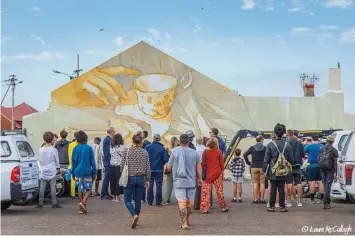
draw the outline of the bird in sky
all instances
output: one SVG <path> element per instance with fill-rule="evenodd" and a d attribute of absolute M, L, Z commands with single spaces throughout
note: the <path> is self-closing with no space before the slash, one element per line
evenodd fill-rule
<path fill-rule="evenodd" d="M 100 29 L 100 32 L 104 30 L 105 29 Z"/>

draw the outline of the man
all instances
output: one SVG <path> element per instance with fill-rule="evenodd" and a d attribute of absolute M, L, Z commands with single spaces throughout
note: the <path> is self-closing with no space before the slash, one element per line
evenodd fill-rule
<path fill-rule="evenodd" d="M 63 129 L 60 133 L 61 140 L 55 143 L 54 147 L 58 150 L 59 159 L 59 163 L 62 165 L 69 165 L 69 162 L 68 149 L 70 142 L 67 140 L 66 139 L 68 135 L 68 133 L 64 130 Z"/>
<path fill-rule="evenodd" d="M 226 156 L 226 146 L 225 142 L 222 138 L 218 136 L 219 132 L 220 131 L 216 128 L 212 128 L 210 133 L 210 137 L 213 138 L 213 137 L 217 138 L 219 144 L 219 148 L 222 152 L 224 157 Z"/>
<path fill-rule="evenodd" d="M 321 171 L 319 167 L 317 162 L 320 152 L 320 150 L 325 146 L 319 143 L 318 142 L 318 136 L 313 136 L 312 139 L 313 140 L 312 144 L 307 145 L 304 149 L 305 153 L 308 153 L 308 161 L 307 159 L 308 164 L 307 171 L 307 178 L 310 183 L 310 185 L 311 204 L 315 204 L 314 196 L 315 198 L 315 184 L 317 183 L 321 197 L 322 201 L 323 200 L 324 192 L 324 187 L 322 181 Z M 317 202 L 320 203 L 322 202 Z"/>
<path fill-rule="evenodd" d="M 100 196 L 99 191 L 98 193 L 100 181 L 102 180 L 102 169 L 103 161 L 102 163 L 103 153 L 101 143 L 101 139 L 100 137 L 96 137 L 94 140 L 94 145 L 93 143 L 92 148 L 94 153 L 95 161 L 97 172 L 97 176 L 95 182 L 95 196 Z"/>
<path fill-rule="evenodd" d="M 173 175 L 175 196 L 178 200 L 179 210 L 182 222 L 181 228 L 186 230 L 189 226 L 189 218 L 192 213 L 192 208 L 194 204 L 195 190 L 196 181 L 200 186 L 202 183 L 202 176 L 201 159 L 196 151 L 188 147 L 190 140 L 189 136 L 186 134 L 182 134 L 180 137 L 180 146 L 173 149 L 168 164 L 168 169 L 172 171 Z"/>
<path fill-rule="evenodd" d="M 274 128 L 274 135 L 275 139 L 272 142 L 268 144 L 266 149 L 263 168 L 263 172 L 267 174 L 268 178 L 270 179 L 271 187 L 270 205 L 266 210 L 270 212 L 275 212 L 275 206 L 277 191 L 279 192 L 279 196 L 280 212 L 286 212 L 288 211 L 285 206 L 285 176 L 277 176 L 272 172 L 272 168 L 276 165 L 277 161 L 282 154 L 286 160 L 290 163 L 292 163 L 293 156 L 292 155 L 292 149 L 290 145 L 285 141 L 282 138 L 286 131 L 286 127 L 282 124 L 277 124 Z"/>
<path fill-rule="evenodd" d="M 326 159 L 330 158 L 329 163 L 330 164 L 332 165 L 327 168 L 322 168 L 323 176 L 323 180 L 325 191 L 324 198 L 324 202 L 323 209 L 329 209 L 331 208 L 330 201 L 330 195 L 331 187 L 333 182 L 336 177 L 337 163 L 337 158 L 339 157 L 338 152 L 333 146 L 334 141 L 334 137 L 332 135 L 328 135 L 326 139 L 326 144 L 320 151 L 320 161 L 323 154 Z"/>
<path fill-rule="evenodd" d="M 111 155 L 110 152 L 110 145 L 112 137 L 115 135 L 115 131 L 113 127 L 112 127 L 107 130 L 107 135 L 104 140 L 103 143 L 103 152 L 104 158 L 103 156 L 104 173 L 104 177 L 102 185 L 101 194 L 101 200 L 112 200 L 112 196 L 109 195 L 108 190 L 109 186 L 109 182 L 110 176 L 109 177 Z"/>
<path fill-rule="evenodd" d="M 77 145 L 78 144 L 77 139 L 77 132 L 75 132 L 74 135 L 74 139 L 68 146 L 68 153 L 69 165 L 68 169 L 72 172 L 72 156 L 73 150 Z M 75 182 L 73 181 L 71 181 L 70 186 L 70 194 L 72 199 L 76 199 Z"/>
<path fill-rule="evenodd" d="M 193 131 L 190 130 L 186 132 L 186 134 L 188 137 L 189 138 L 189 142 L 188 147 L 192 149 L 196 150 L 196 148 L 194 144 L 193 145 L 193 140 L 195 136 L 193 132 Z"/>
<path fill-rule="evenodd" d="M 143 140 L 143 148 L 147 148 L 145 147 L 148 146 L 150 143 L 151 145 L 151 142 L 147 140 L 148 135 L 148 131 L 143 130 L 145 131 L 142 132 Z"/>
<path fill-rule="evenodd" d="M 253 189 L 254 200 L 251 202 L 254 204 L 258 203 L 265 204 L 267 203 L 264 199 L 265 189 L 265 175 L 262 169 L 266 150 L 266 148 L 263 143 L 264 139 L 262 135 L 258 135 L 256 138 L 257 143 L 249 148 L 243 155 L 246 163 L 250 166 L 252 179 Z M 249 155 L 253 156 L 252 157 L 252 161 L 250 162 L 248 158 Z"/>
<path fill-rule="evenodd" d="M 298 185 L 297 186 L 298 199 L 297 203 L 298 207 L 302 207 L 303 205 L 301 200 L 302 198 L 302 192 L 301 171 L 301 167 L 303 164 L 303 159 L 305 155 L 304 151 L 304 147 L 303 145 L 298 139 L 295 135 L 293 130 L 291 129 L 290 129 L 286 131 L 287 141 L 290 145 L 292 149 L 293 157 L 293 163 L 291 163 L 292 167 L 292 172 L 291 174 L 287 176 L 286 181 L 288 192 L 286 207 L 292 207 L 291 198 L 291 196 L 294 191 L 294 184 Z"/>
<path fill-rule="evenodd" d="M 162 199 L 162 190 L 163 178 L 164 166 L 168 161 L 169 157 L 167 152 L 162 143 L 160 143 L 162 137 L 158 134 L 155 134 L 153 138 L 153 143 L 152 143 L 146 147 L 146 151 L 148 152 L 149 156 L 150 167 L 151 171 L 150 182 L 147 199 L 148 205 L 153 205 L 154 195 L 153 190 L 155 181 L 156 185 L 156 205 L 161 207 Z"/>

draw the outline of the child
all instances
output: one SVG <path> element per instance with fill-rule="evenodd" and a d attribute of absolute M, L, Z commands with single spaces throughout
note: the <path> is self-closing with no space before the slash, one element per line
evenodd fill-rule
<path fill-rule="evenodd" d="M 239 190 L 238 193 L 239 197 L 238 202 L 242 202 L 242 183 L 244 182 L 244 178 L 245 164 L 244 159 L 240 157 L 241 153 L 241 149 L 237 148 L 234 153 L 235 155 L 229 166 L 232 176 L 233 188 L 233 192 L 234 196 L 232 202 L 236 203 L 237 201 L 237 197 L 236 199 L 237 194 L 237 190 Z"/>
<path fill-rule="evenodd" d="M 95 196 L 100 196 L 99 191 L 98 193 L 100 181 L 102 180 L 102 169 L 103 163 L 102 165 L 103 153 L 102 148 L 100 144 L 101 142 L 101 138 L 97 137 L 94 139 L 94 143 L 93 146 L 92 146 L 95 158 L 95 162 L 97 169 L 97 177 L 95 183 Z"/>
<path fill-rule="evenodd" d="M 72 181 L 75 181 L 76 188 L 78 186 L 79 207 L 79 213 L 81 214 L 87 212 L 86 204 L 89 197 L 91 193 L 93 182 L 96 180 L 97 172 L 93 150 L 87 143 L 88 137 L 84 131 L 78 131 L 76 136 L 78 144 L 73 150 L 72 159 Z"/>

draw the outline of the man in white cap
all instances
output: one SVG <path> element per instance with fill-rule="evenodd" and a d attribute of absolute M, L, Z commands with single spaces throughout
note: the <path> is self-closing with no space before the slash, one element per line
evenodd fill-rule
<path fill-rule="evenodd" d="M 161 137 L 159 134 L 155 134 L 153 138 L 153 142 L 145 148 L 149 155 L 150 167 L 151 169 L 150 186 L 148 190 L 147 199 L 148 204 L 151 205 L 153 204 L 154 197 L 153 190 L 155 182 L 156 184 L 156 205 L 159 206 L 162 204 L 162 190 L 163 178 L 164 166 L 169 160 L 168 154 L 164 146 L 161 142 Z"/>

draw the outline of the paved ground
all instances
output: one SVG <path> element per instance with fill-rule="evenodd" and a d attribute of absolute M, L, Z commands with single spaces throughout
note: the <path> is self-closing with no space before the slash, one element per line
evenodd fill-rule
<path fill-rule="evenodd" d="M 51 210 L 49 201 L 44 210 L 37 210 L 34 206 L 12 207 L 1 214 L 1 234 L 128 234 L 303 234 L 302 227 L 310 229 L 332 227 L 342 225 L 347 228 L 351 226 L 352 230 L 349 234 L 355 234 L 355 204 L 349 204 L 339 201 L 333 204 L 333 209 L 326 211 L 320 209 L 320 205 L 309 205 L 308 200 L 304 200 L 305 204 L 303 208 L 292 207 L 288 213 L 270 213 L 265 211 L 265 206 L 251 204 L 251 187 L 250 182 L 244 183 L 245 194 L 243 203 L 231 204 L 231 182 L 225 182 L 225 195 L 231 210 L 227 213 L 222 213 L 215 202 L 210 214 L 206 215 L 196 212 L 192 215 L 192 227 L 185 232 L 179 228 L 180 221 L 176 204 L 160 207 L 143 205 L 143 209 L 138 227 L 134 230 L 130 229 L 130 217 L 123 203 L 113 203 L 109 201 L 102 201 L 98 198 L 90 198 L 88 205 L 89 214 L 83 215 L 78 215 L 77 202 L 66 198 L 60 198 L 63 209 Z M 321 234 L 335 234 L 336 232 L 325 231 Z M 308 230 L 307 234 L 314 234 Z"/>

